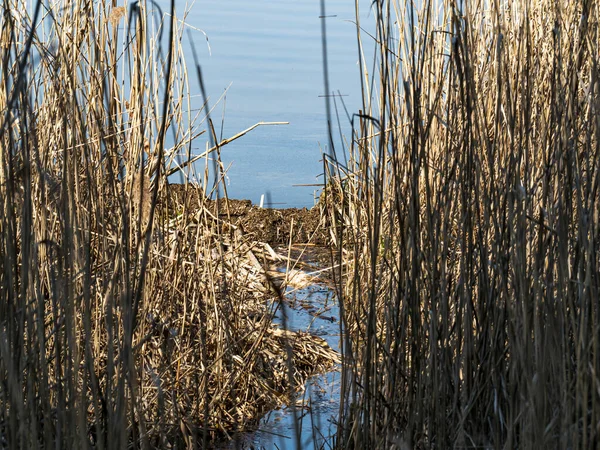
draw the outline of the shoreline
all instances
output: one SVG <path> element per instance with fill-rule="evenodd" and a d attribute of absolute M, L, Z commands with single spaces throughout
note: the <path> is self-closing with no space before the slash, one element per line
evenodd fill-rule
<path fill-rule="evenodd" d="M 323 216 L 320 206 L 316 205 L 311 208 L 262 208 L 245 199 L 219 199 L 219 219 L 225 219 L 236 228 L 240 228 L 244 235 L 253 240 L 267 243 L 272 246 L 290 244 L 290 236 L 292 244 L 311 244 L 319 246 L 327 245 L 327 235 L 323 226 Z M 199 188 L 191 184 L 168 184 L 168 196 L 173 199 L 174 204 L 186 204 L 190 213 L 195 214 L 203 207 L 207 207 L 211 214 L 217 215 L 217 201 L 202 198 Z"/>

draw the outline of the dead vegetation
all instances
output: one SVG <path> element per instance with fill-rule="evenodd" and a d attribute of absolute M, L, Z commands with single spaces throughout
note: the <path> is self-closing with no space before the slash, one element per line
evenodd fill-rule
<path fill-rule="evenodd" d="M 284 210 L 263 208 L 252 204 L 251 200 L 243 200 L 227 199 L 227 205 L 223 204 L 219 209 L 220 214 L 254 240 L 267 243 L 273 246 L 283 245 L 287 246 L 290 242 L 297 243 L 309 243 L 319 246 L 327 245 L 327 232 L 324 226 L 324 219 L 321 207 L 314 207 L 310 209 L 289 208 Z M 198 201 L 198 198 L 203 196 L 202 191 L 192 186 L 187 187 L 181 184 L 171 184 L 169 188 L 169 195 L 176 201 L 184 201 L 188 196 L 191 201 Z M 217 203 L 209 200 L 205 202 L 206 206 L 212 214 L 217 214 Z"/>
<path fill-rule="evenodd" d="M 338 362 L 338 355 L 319 338 L 273 327 L 270 300 L 282 301 L 285 286 L 273 282 L 269 274 L 271 264 L 284 257 L 258 241 L 271 238 L 245 232 L 234 220 L 234 204 L 211 202 L 197 192 L 214 193 L 215 185 L 189 183 L 170 193 L 166 175 L 174 167 L 190 175 L 191 143 L 211 127 L 206 100 L 201 116 L 190 116 L 187 72 L 183 62 L 181 13 L 172 4 L 168 15 L 142 1 L 126 9 L 96 2 L 58 2 L 49 12 L 40 0 L 27 9 L 26 2 L 5 0 L 0 19 L 0 74 L 0 355 L 0 448 L 132 448 L 207 447 L 213 439 L 253 425 L 260 416 L 302 385 L 308 375 Z M 282 222 L 280 242 L 302 239 L 288 223 Z M 203 157 L 219 160 L 219 144 Z"/>
<path fill-rule="evenodd" d="M 600 247 L 599 60 L 600 5 L 595 0 L 479 2 L 432 1 L 406 2 L 391 0 L 371 3 L 376 32 L 364 32 L 357 14 L 363 86 L 363 108 L 354 118 L 349 162 L 330 161 L 327 200 L 332 237 L 339 245 L 342 278 L 338 286 L 348 336 L 344 343 L 343 404 L 337 443 L 343 448 L 597 449 L 600 441 L 599 264 Z"/>

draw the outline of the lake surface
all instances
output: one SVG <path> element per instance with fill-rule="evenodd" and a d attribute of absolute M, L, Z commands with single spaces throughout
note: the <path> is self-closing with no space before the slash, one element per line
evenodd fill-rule
<path fill-rule="evenodd" d="M 230 197 L 249 199 L 257 204 L 265 193 L 274 207 L 311 207 L 318 187 L 299 187 L 294 185 L 322 183 L 322 155 L 327 145 L 327 138 L 322 64 L 320 0 L 281 0 L 275 1 L 258 0 L 250 1 L 198 0 L 192 4 L 177 2 L 178 16 L 183 17 L 184 9 L 189 11 L 185 20 L 189 27 L 201 64 L 205 86 L 212 106 L 228 87 L 226 98 L 213 110 L 212 119 L 224 139 L 260 121 L 289 121 L 289 125 L 260 127 L 222 149 L 222 158 L 228 170 L 227 189 Z M 331 0 L 326 3 L 330 91 L 341 93 L 350 114 L 360 108 L 360 79 L 356 38 L 354 2 L 347 0 Z M 343 133 L 348 137 L 350 126 L 342 105 L 337 98 Z M 205 149 L 207 134 L 196 141 L 193 152 L 200 153 Z M 340 147 L 339 130 L 334 130 L 336 150 Z M 195 76 L 190 76 L 199 94 L 199 85 Z M 189 50 L 187 58 L 190 67 L 194 63 Z M 168 11 L 168 2 L 161 0 L 159 4 Z M 366 9 L 363 20 L 372 21 Z M 199 107 L 202 101 L 197 97 L 194 104 Z M 190 48 L 187 35 L 183 46 Z M 190 27 L 201 29 L 206 35 Z"/>

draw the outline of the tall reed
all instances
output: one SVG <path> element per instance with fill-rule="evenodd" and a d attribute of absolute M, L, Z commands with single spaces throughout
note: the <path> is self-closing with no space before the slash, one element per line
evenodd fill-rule
<path fill-rule="evenodd" d="M 286 347 L 266 332 L 272 322 L 264 312 L 264 294 L 253 289 L 239 255 L 247 251 L 247 242 L 227 224 L 227 205 L 215 213 L 203 196 L 217 186 L 208 183 L 171 192 L 167 178 L 174 165 L 185 166 L 207 111 L 203 108 L 197 117 L 191 115 L 190 84 L 183 59 L 183 24 L 173 1 L 169 11 L 163 11 L 153 2 L 133 2 L 127 8 L 101 2 L 69 1 L 52 3 L 3 0 L 0 21 L 0 444 L 12 448 L 124 448 L 207 447 L 212 439 L 248 425 L 276 401 L 289 381 L 284 367 L 277 369 L 272 363 Z"/>
<path fill-rule="evenodd" d="M 371 3 L 377 33 L 368 37 L 357 22 L 363 109 L 353 119 L 353 136 L 348 167 L 339 162 L 330 177 L 329 215 L 333 239 L 344 251 L 341 291 L 347 337 L 344 343 L 344 383 L 338 443 L 341 448 L 596 448 L 600 441 L 599 269 L 600 245 L 600 152 L 599 5 L 595 0 L 563 1 L 456 2 L 449 0 L 426 0 L 416 3 L 385 0 Z M 364 56 L 375 46 L 373 64 Z"/>

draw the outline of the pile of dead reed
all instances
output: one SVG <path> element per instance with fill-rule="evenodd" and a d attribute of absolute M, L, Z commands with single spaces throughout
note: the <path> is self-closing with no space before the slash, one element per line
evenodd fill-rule
<path fill-rule="evenodd" d="M 344 264 L 340 287 L 347 338 L 344 343 L 344 393 L 338 438 L 341 448 L 596 448 L 600 440 L 600 315 L 599 304 L 600 222 L 600 149 L 599 6 L 597 1 L 460 2 L 427 0 L 415 3 L 386 0 L 372 3 L 376 34 L 366 35 L 356 14 L 363 93 L 363 110 L 355 116 L 348 165 L 333 160 L 329 181 L 329 219 Z M 375 61 L 365 59 L 372 44 L 375 49 Z"/>
<path fill-rule="evenodd" d="M 183 24 L 173 4 L 167 15 L 153 3 L 135 2 L 127 9 L 96 2 L 75 1 L 52 3 L 5 0 L 0 19 L 0 347 L 0 446 L 15 448 L 140 448 L 208 445 L 209 440 L 255 423 L 260 415 L 277 404 L 312 371 L 336 362 L 337 355 L 316 338 L 273 328 L 267 301 L 282 294 L 251 256 L 254 245 L 228 221 L 226 201 L 216 215 L 206 206 L 204 196 L 185 196 L 177 200 L 169 195 L 167 173 L 190 166 L 192 141 L 202 133 L 206 107 L 198 117 L 191 116 L 189 84 L 182 51 Z M 211 193 L 221 180 L 189 190 Z"/>

